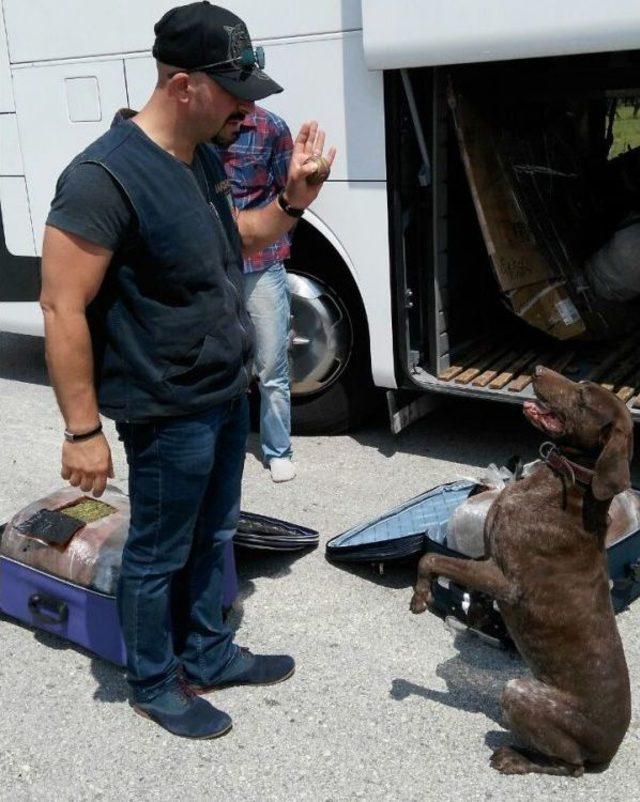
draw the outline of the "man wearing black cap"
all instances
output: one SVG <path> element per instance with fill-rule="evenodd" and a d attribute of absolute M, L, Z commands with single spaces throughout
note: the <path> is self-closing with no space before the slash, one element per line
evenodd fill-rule
<path fill-rule="evenodd" d="M 255 102 L 282 89 L 262 71 L 263 52 L 253 49 L 245 24 L 230 11 L 200 1 L 168 11 L 156 25 L 153 53 L 158 63 L 158 82 L 150 99 L 137 115 L 118 124 L 77 156 L 60 176 L 44 234 L 42 306 L 45 314 L 47 363 L 66 426 L 62 455 L 62 477 L 99 497 L 112 473 L 110 448 L 101 430 L 99 412 L 115 420 L 128 458 L 131 526 L 123 557 L 118 603 L 127 650 L 134 709 L 177 735 L 210 739 L 230 730 L 231 719 L 199 696 L 211 689 L 239 684 L 263 684 L 283 681 L 294 672 L 290 656 L 256 655 L 235 645 L 221 615 L 221 583 L 224 547 L 236 530 L 248 419 L 246 399 L 253 345 L 251 324 L 242 301 L 242 256 L 259 250 L 283 235 L 319 193 L 318 175 L 325 178 L 335 153 L 323 157 L 324 136 L 315 123 L 304 124 L 296 139 L 286 188 L 270 206 L 234 215 L 225 174 L 208 142 L 219 135 L 228 140 Z"/>

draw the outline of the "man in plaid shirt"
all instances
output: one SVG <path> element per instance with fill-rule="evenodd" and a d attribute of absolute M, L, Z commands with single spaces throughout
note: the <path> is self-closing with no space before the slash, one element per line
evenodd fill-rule
<path fill-rule="evenodd" d="M 284 261 L 290 256 L 290 234 L 285 234 L 280 240 L 244 261 L 246 306 L 256 329 L 256 370 L 260 383 L 260 435 L 264 463 L 269 466 L 273 481 L 279 482 L 293 479 L 295 475 L 290 436 L 290 386 L 288 356 L 290 302 Z M 218 150 L 231 184 L 235 205 L 239 209 L 260 207 L 270 203 L 285 186 L 293 145 L 291 134 L 285 122 L 276 115 L 256 104 L 254 111 L 245 117 L 234 142 Z"/>

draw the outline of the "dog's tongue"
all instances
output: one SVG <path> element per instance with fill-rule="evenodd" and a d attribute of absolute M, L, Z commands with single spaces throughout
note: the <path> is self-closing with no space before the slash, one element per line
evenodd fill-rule
<path fill-rule="evenodd" d="M 562 422 L 554 412 L 549 409 L 543 404 L 536 400 L 528 400 L 524 402 L 523 409 L 526 416 L 535 424 L 552 433 L 558 434 L 562 432 L 563 426 Z"/>

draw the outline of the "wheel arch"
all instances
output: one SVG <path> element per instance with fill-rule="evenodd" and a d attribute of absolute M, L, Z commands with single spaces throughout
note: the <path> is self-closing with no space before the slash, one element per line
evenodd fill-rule
<path fill-rule="evenodd" d="M 292 431 L 296 434 L 331 434 L 345 432 L 378 418 L 381 407 L 379 395 L 372 378 L 369 322 L 363 298 L 356 280 L 357 273 L 346 249 L 326 224 L 315 215 L 309 215 L 310 220 L 300 220 L 293 238 L 290 267 L 291 272 L 305 275 L 328 286 L 345 306 L 351 319 L 352 342 L 350 356 L 343 373 L 322 392 L 292 396 Z"/>
<path fill-rule="evenodd" d="M 310 210 L 307 210 L 304 217 L 297 226 L 294 235 L 294 243 L 297 237 L 304 237 L 310 228 L 314 229 L 331 245 L 343 262 L 346 269 L 350 272 L 352 280 L 357 287 L 357 282 L 356 278 L 357 272 L 353 263 L 347 251 L 341 242 L 329 226 L 317 215 Z"/>
<path fill-rule="evenodd" d="M 348 300 L 357 304 L 361 319 L 365 327 L 365 332 L 368 342 L 370 336 L 369 321 L 362 294 L 358 285 L 356 268 L 345 247 L 329 226 L 317 215 L 308 209 L 304 217 L 298 224 L 293 234 L 292 243 L 290 268 L 301 273 L 308 272 L 328 282 L 337 277 L 341 285 L 334 289 L 348 290 Z"/>

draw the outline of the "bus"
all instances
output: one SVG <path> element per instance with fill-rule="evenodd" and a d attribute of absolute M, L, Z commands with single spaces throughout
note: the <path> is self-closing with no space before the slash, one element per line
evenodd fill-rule
<path fill-rule="evenodd" d="M 486 148 L 481 165 L 477 138 L 461 120 L 461 110 L 499 131 L 511 130 L 511 177 L 517 176 L 523 194 L 514 205 L 533 231 L 522 236 L 545 241 L 541 251 L 549 263 L 570 262 L 581 249 L 559 230 L 588 232 L 592 250 L 603 244 L 594 234 L 594 213 L 605 203 L 569 162 L 580 153 L 582 166 L 597 161 L 600 169 L 612 162 L 611 143 L 616 140 L 626 185 L 634 185 L 637 104 L 640 88 L 640 10 L 633 0 L 580 0 L 525 2 L 521 0 L 327 0 L 313 5 L 286 0 L 229 0 L 229 7 L 246 21 L 255 44 L 264 46 L 268 73 L 286 89 L 264 104 L 286 120 L 294 134 L 303 120 L 318 119 L 338 153 L 331 177 L 296 229 L 288 277 L 293 300 L 291 346 L 293 427 L 296 432 L 342 432 L 364 420 L 385 390 L 396 430 L 438 400 L 452 394 L 519 403 L 531 393 L 531 369 L 537 361 L 598 380 L 625 394 L 635 419 L 640 387 L 640 363 L 629 327 L 613 325 L 590 336 L 560 339 L 550 329 L 548 302 L 563 290 L 555 269 L 525 278 L 529 267 L 521 258 L 499 262 L 486 199 L 477 166 L 503 169 L 505 158 Z M 39 261 L 44 225 L 58 175 L 73 156 L 107 129 L 117 109 L 141 107 L 154 87 L 153 25 L 177 0 L 0 0 L 0 331 L 35 335 L 44 332 L 39 304 Z M 561 296 L 552 310 L 559 327 L 599 319 L 600 309 L 582 309 L 585 293 L 578 298 Z M 539 158 L 539 143 L 559 149 L 559 163 Z M 582 208 L 576 186 L 590 195 L 589 210 Z M 555 219 L 548 209 L 563 206 Z"/>

